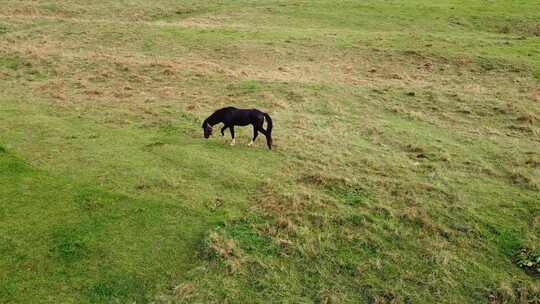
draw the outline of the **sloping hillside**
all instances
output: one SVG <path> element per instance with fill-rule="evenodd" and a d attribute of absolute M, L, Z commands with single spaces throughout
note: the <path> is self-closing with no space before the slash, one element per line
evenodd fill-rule
<path fill-rule="evenodd" d="M 538 303 L 540 296 L 537 258 L 540 250 L 540 2 L 495 0 L 317 1 L 146 1 L 2 0 L 0 14 L 0 303 Z M 201 121 L 214 110 L 227 105 L 258 108 L 270 113 L 274 122 L 274 150 L 268 151 L 261 136 L 254 147 L 248 147 L 252 128 L 237 128 L 237 146 L 231 147 L 227 137 L 202 138 Z"/>

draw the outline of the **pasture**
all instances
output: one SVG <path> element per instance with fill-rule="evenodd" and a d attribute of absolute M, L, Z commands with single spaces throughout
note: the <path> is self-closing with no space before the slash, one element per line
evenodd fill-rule
<path fill-rule="evenodd" d="M 540 302 L 540 135 L 540 2 L 521 0 L 377 1 L 286 0 L 174 1 L 110 0 L 96 1 L 0 0 L 0 303 L 536 303 Z M 229 146 L 230 136 L 204 139 L 200 123 L 215 110 L 228 105 L 267 111 L 273 118 L 273 150 L 268 150 L 263 136 L 250 148 L 251 128 L 236 128 L 236 146 Z"/>

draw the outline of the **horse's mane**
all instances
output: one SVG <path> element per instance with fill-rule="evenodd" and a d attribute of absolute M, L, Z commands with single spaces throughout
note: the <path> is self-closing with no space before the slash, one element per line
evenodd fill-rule
<path fill-rule="evenodd" d="M 237 108 L 230 106 L 228 107 L 226 107 L 216 110 L 211 116 L 223 113 L 224 112 L 226 112 L 232 110 L 236 110 Z"/>
<path fill-rule="evenodd" d="M 232 110 L 236 110 L 237 108 L 229 106 L 230 107 L 225 107 L 217 110 L 207 118 L 205 119 L 203 123 L 203 127 L 207 124 L 214 125 L 216 121 L 220 121 L 219 120 L 222 116 L 225 113 Z"/>

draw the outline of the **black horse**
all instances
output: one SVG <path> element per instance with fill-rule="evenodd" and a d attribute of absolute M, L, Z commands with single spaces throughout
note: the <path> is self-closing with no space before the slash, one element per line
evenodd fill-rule
<path fill-rule="evenodd" d="M 267 145 L 270 150 L 272 147 L 272 139 L 271 135 L 272 129 L 272 119 L 268 114 L 256 109 L 238 109 L 234 107 L 225 107 L 214 112 L 214 113 L 204 120 L 202 127 L 204 131 L 204 137 L 207 138 L 212 134 L 213 126 L 222 122 L 224 125 L 221 129 L 221 135 L 224 136 L 224 131 L 229 127 L 232 139 L 231 145 L 235 145 L 235 139 L 234 126 L 245 126 L 251 124 L 253 127 L 254 133 L 253 138 L 249 145 L 250 146 L 253 144 L 257 137 L 259 131 L 266 136 Z M 263 125 L 265 118 L 267 122 L 267 129 L 263 130 Z"/>

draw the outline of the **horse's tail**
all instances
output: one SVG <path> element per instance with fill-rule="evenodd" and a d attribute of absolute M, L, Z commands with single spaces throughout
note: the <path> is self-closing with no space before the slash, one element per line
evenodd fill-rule
<path fill-rule="evenodd" d="M 269 114 L 265 113 L 264 112 L 264 116 L 267 122 L 267 129 L 266 131 L 268 135 L 267 138 L 267 144 L 269 148 L 270 149 L 271 149 L 272 143 L 272 135 L 271 137 L 272 129 L 273 125 L 272 120 Z"/>

